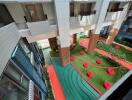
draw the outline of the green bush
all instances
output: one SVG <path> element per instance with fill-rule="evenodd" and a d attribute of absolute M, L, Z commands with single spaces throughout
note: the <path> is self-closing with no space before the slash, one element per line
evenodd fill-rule
<path fill-rule="evenodd" d="M 45 79 L 47 84 L 47 89 L 48 87 L 47 91 L 48 89 L 48 97 L 46 97 L 50 100 L 55 100 L 53 94 L 51 86 L 49 77 L 47 72 L 43 72 L 42 75 L 43 75 L 43 79 Z"/>
<path fill-rule="evenodd" d="M 117 49 L 115 49 L 113 45 L 108 45 L 103 42 L 98 42 L 97 47 L 97 48 L 105 51 L 110 53 L 114 56 L 118 57 L 118 58 L 126 60 L 124 59 L 126 59 L 126 55 L 121 51 Z"/>
<path fill-rule="evenodd" d="M 113 67 L 117 67 L 121 65 L 117 62 L 116 62 L 110 58 L 96 52 L 92 52 L 93 57 L 94 56 L 98 56 L 98 57 L 103 59 L 107 61 L 109 64 L 115 66 Z"/>

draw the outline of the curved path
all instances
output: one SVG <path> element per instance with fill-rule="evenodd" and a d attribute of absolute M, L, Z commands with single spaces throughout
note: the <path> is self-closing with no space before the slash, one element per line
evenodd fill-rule
<path fill-rule="evenodd" d="M 107 56 L 112 59 L 119 63 L 125 67 L 129 69 L 132 69 L 132 64 L 125 61 L 114 56 L 113 56 L 109 53 L 103 50 L 100 50 L 96 48 L 95 51 L 103 55 Z"/>
<path fill-rule="evenodd" d="M 125 61 L 114 56 L 113 56 L 107 52 L 103 50 L 100 50 L 96 48 L 95 51 L 99 53 L 112 59 L 119 63 L 125 67 L 129 69 L 132 69 L 132 64 Z M 89 40 L 87 37 L 86 39 L 80 40 L 79 44 L 83 47 L 87 49 L 88 48 Z"/>
<path fill-rule="evenodd" d="M 59 80 L 64 92 L 66 99 L 67 100 L 96 100 L 100 95 L 88 84 L 87 83 L 87 82 L 83 80 L 71 64 L 67 65 L 66 67 L 62 67 L 61 64 L 60 59 L 58 58 L 52 58 L 52 61 L 54 65 L 55 70 Z"/>

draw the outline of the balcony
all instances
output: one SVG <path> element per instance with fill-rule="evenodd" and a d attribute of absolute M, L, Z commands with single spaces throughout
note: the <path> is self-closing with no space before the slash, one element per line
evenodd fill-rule
<path fill-rule="evenodd" d="M 120 18 L 122 11 L 117 11 L 119 12 L 107 12 L 106 19 L 105 17 L 105 22 L 114 21 L 120 19 Z"/>
<path fill-rule="evenodd" d="M 18 66 L 19 67 L 25 72 L 25 75 L 26 73 L 28 77 L 29 76 L 38 86 L 44 93 L 48 93 L 47 92 L 44 82 L 43 82 L 41 77 L 40 77 L 39 73 L 37 73 L 30 61 L 30 60 L 20 45 L 18 45 L 15 49 L 13 53 L 11 58 Z"/>

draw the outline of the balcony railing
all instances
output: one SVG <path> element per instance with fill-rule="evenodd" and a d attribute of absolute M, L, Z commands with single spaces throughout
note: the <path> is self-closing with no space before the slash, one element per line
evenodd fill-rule
<path fill-rule="evenodd" d="M 116 12 L 107 12 L 107 14 L 105 19 L 106 23 L 107 21 L 118 20 L 119 19 L 122 12 L 123 11 L 120 11 Z"/>
<path fill-rule="evenodd" d="M 30 61 L 30 60 L 20 45 L 18 45 L 15 49 L 13 53 L 11 59 L 12 57 L 12 59 L 25 73 L 25 75 L 26 73 L 28 77 L 29 76 L 38 86 L 44 93 L 47 93 L 46 87 L 41 77 L 40 76 L 33 67 L 33 66 Z"/>

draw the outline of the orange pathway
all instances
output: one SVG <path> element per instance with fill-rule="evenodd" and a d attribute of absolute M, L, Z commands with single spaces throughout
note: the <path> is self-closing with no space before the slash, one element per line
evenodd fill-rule
<path fill-rule="evenodd" d="M 118 58 L 114 56 L 113 56 L 107 52 L 103 50 L 100 50 L 96 48 L 95 51 L 103 55 L 107 56 L 112 59 L 121 64 L 125 67 L 129 69 L 132 69 L 132 64 Z"/>
<path fill-rule="evenodd" d="M 56 100 L 66 100 L 66 98 L 63 91 L 60 83 L 58 78 L 56 74 L 56 72 L 53 65 L 49 65 L 47 68 L 48 73 L 50 78 L 51 84 L 53 91 L 55 99 Z"/>
<path fill-rule="evenodd" d="M 123 60 L 111 55 L 111 54 L 103 50 L 100 50 L 96 48 L 95 51 L 103 55 L 107 56 L 112 59 L 121 64 L 125 67 L 129 69 L 132 69 L 132 64 Z M 87 49 L 88 47 L 89 41 L 88 37 L 87 39 L 80 40 L 79 44 L 83 47 Z"/>

